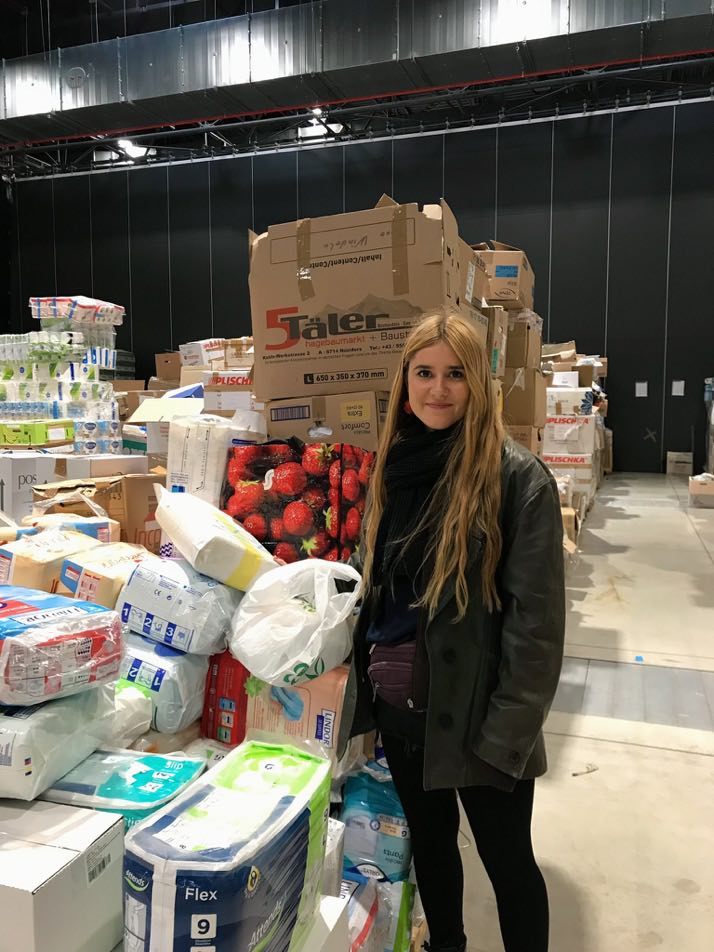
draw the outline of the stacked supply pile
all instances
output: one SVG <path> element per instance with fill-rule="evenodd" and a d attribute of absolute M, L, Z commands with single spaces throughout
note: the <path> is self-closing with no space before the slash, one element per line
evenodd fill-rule
<path fill-rule="evenodd" d="M 546 399 L 547 379 L 541 371 L 542 320 L 532 309 L 533 305 L 509 311 L 509 333 L 506 360 L 507 365 L 504 383 L 504 422 L 511 438 L 535 454 L 541 455 L 543 447 L 543 430 L 546 420 Z"/>

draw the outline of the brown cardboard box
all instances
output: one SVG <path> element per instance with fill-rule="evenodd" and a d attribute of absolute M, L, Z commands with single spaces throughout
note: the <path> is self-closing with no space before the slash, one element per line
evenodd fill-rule
<path fill-rule="evenodd" d="M 689 452 L 677 452 L 667 451 L 666 468 L 666 475 L 678 475 L 693 476 L 693 453 Z"/>
<path fill-rule="evenodd" d="M 143 380 L 122 380 L 118 379 L 110 381 L 112 387 L 115 393 L 119 392 L 142 391 L 146 389 L 146 382 Z"/>
<path fill-rule="evenodd" d="M 610 474 L 613 472 L 613 431 L 609 429 L 605 429 L 605 441 L 604 464 L 604 474 Z"/>
<path fill-rule="evenodd" d="M 506 355 L 506 366 L 515 368 L 522 367 L 536 369 L 540 369 L 541 363 L 541 333 L 533 322 L 525 321 L 509 325 Z"/>
<path fill-rule="evenodd" d="M 181 356 L 179 352 L 155 354 L 156 377 L 160 379 L 172 381 L 178 380 L 180 376 L 181 366 Z"/>
<path fill-rule="evenodd" d="M 388 389 L 398 368 L 406 338 L 425 312 L 441 307 L 459 310 L 480 322 L 481 315 L 460 299 L 459 231 L 452 212 L 443 200 L 439 205 L 396 204 L 386 196 L 373 209 L 271 226 L 263 235 L 253 237 L 251 247 L 250 289 L 255 357 L 254 370 L 256 399 L 265 400 L 296 396 Z"/>
<path fill-rule="evenodd" d="M 556 362 L 574 362 L 577 354 L 577 349 L 575 341 L 560 343 L 544 343 L 542 346 L 542 358 Z"/>
<path fill-rule="evenodd" d="M 363 392 L 355 393 L 296 398 L 269 402 L 265 408 L 269 438 L 286 439 L 295 436 L 306 442 L 342 442 L 354 445 L 370 451 L 376 450 L 382 425 L 385 421 L 389 396 L 389 392 Z"/>
<path fill-rule="evenodd" d="M 542 451 L 543 431 L 541 427 L 508 425 L 506 428 L 508 434 L 514 441 L 530 451 L 535 455 L 540 456 Z"/>
<path fill-rule="evenodd" d="M 158 555 L 161 531 L 155 517 L 157 502 L 154 486 L 158 483 L 165 485 L 165 476 L 150 473 L 146 475 L 135 474 L 58 482 L 33 487 L 33 501 L 40 502 L 60 496 L 56 506 L 48 511 L 79 513 L 84 514 L 87 508 L 79 501 L 61 502 L 63 496 L 78 489 L 104 509 L 109 517 L 121 523 L 121 541 L 142 545 Z"/>
<path fill-rule="evenodd" d="M 519 425 L 537 427 L 544 427 L 546 418 L 546 380 L 539 370 L 524 368 L 507 368 L 503 383 L 504 395 L 504 422 L 508 425 Z"/>
<path fill-rule="evenodd" d="M 474 246 L 484 259 L 489 278 L 489 287 L 488 304 L 500 305 L 507 309 L 532 309 L 534 304 L 534 290 L 535 276 L 527 257 L 523 251 L 507 244 L 495 240 Z"/>
<path fill-rule="evenodd" d="M 180 379 L 180 387 L 203 383 L 205 373 L 212 372 L 213 368 L 207 365 L 201 366 L 185 366 L 181 368 Z"/>
<path fill-rule="evenodd" d="M 599 375 L 597 369 L 592 365 L 583 365 L 574 367 L 578 374 L 578 383 L 579 387 L 592 387 L 592 384 L 597 381 Z"/>
<path fill-rule="evenodd" d="M 461 299 L 480 310 L 483 300 L 489 295 L 489 280 L 485 262 L 480 252 L 473 249 L 463 240 L 459 238 L 460 291 Z"/>
<path fill-rule="evenodd" d="M 249 336 L 236 338 L 226 339 L 224 350 L 224 362 L 226 368 L 235 368 L 242 369 L 252 367 L 254 355 L 253 348 L 253 338 Z"/>
<path fill-rule="evenodd" d="M 574 508 L 568 507 L 561 507 L 561 513 L 564 531 L 568 538 L 571 542 L 577 544 L 579 529 L 579 518 Z"/>
<path fill-rule="evenodd" d="M 147 390 L 152 391 L 158 391 L 165 393 L 170 390 L 179 388 L 180 382 L 178 378 L 174 380 L 161 379 L 156 377 L 150 377 L 147 383 Z"/>
<path fill-rule="evenodd" d="M 508 314 L 501 306 L 495 307 L 482 307 L 481 311 L 487 317 L 489 322 L 487 344 L 487 354 L 490 360 L 490 367 L 492 375 L 498 378 L 503 378 L 506 367 L 506 355 L 509 329 Z"/>
<path fill-rule="evenodd" d="M 139 406 L 147 399 L 156 399 L 164 396 L 167 390 L 148 390 L 144 391 L 134 390 L 127 393 L 126 401 L 128 416 L 131 417 Z"/>
<path fill-rule="evenodd" d="M 699 478 L 689 478 L 689 506 L 710 509 L 714 508 L 714 480 L 706 480 Z"/>

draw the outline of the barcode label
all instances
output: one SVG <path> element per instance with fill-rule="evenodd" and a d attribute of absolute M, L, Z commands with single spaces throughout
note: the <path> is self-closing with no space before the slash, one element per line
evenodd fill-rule
<path fill-rule="evenodd" d="M 279 422 L 310 419 L 311 415 L 311 410 L 309 405 L 297 405 L 288 407 L 274 408 L 270 409 L 271 422 Z"/>
<path fill-rule="evenodd" d="M 106 855 L 93 867 L 88 872 L 88 879 L 90 883 L 97 879 L 100 874 L 111 864 L 111 855 Z"/>
<path fill-rule="evenodd" d="M 107 868 L 115 861 L 120 861 L 123 854 L 123 821 L 121 826 L 115 825 L 101 836 L 97 840 L 88 850 L 86 856 L 86 869 L 88 886 L 96 881 Z"/>

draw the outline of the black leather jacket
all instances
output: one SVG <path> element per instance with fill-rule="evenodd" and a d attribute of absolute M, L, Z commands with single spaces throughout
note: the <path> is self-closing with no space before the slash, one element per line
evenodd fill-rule
<path fill-rule="evenodd" d="M 474 535 L 469 580 L 469 604 L 464 618 L 455 623 L 454 584 L 447 585 L 434 618 L 427 624 L 425 637 L 430 669 L 430 681 L 425 753 L 424 789 L 461 787 L 483 782 L 483 761 L 514 778 L 533 778 L 545 773 L 547 765 L 542 728 L 556 690 L 562 663 L 565 620 L 563 532 L 558 493 L 553 477 L 542 462 L 509 439 L 502 453 L 502 486 L 501 521 L 503 549 L 496 578 L 503 610 L 490 613 L 482 603 L 480 567 L 483 541 Z M 345 746 L 348 737 L 373 729 L 373 693 L 367 674 L 364 610 L 355 630 L 354 656 L 343 716 L 340 748 Z"/>

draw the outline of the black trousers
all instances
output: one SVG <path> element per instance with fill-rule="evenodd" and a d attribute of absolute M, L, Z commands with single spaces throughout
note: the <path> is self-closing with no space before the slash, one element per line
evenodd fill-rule
<path fill-rule="evenodd" d="M 544 880 L 534 857 L 530 833 L 535 781 L 521 780 L 510 794 L 488 786 L 428 791 L 423 788 L 424 749 L 405 743 L 404 738 L 383 733 L 382 741 L 387 759 L 410 829 L 417 882 L 429 927 L 431 947 L 435 950 L 462 948 L 465 941 L 463 919 L 463 869 L 458 843 L 460 819 L 457 792 L 468 818 L 478 852 L 494 889 L 505 952 L 547 952 L 549 927 L 548 897 Z"/>

